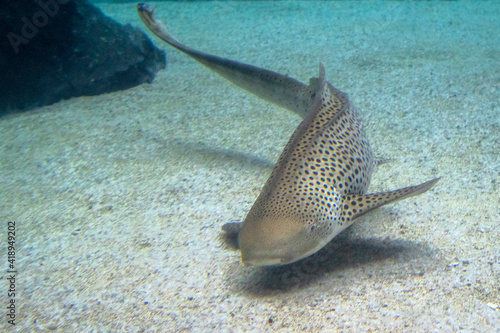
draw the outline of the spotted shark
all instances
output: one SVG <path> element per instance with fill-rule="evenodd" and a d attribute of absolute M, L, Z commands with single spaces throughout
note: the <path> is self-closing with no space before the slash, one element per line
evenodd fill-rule
<path fill-rule="evenodd" d="M 237 233 L 242 262 L 247 266 L 277 266 L 292 263 L 314 254 L 323 247 L 333 238 L 353 223 L 356 218 L 378 207 L 424 193 L 434 186 L 440 178 L 433 179 L 418 185 L 382 193 L 366 194 L 374 169 L 380 161 L 374 157 L 356 109 L 349 100 L 348 96 L 326 81 L 324 67 L 320 63 L 319 78 L 311 78 L 308 85 L 287 76 L 261 68 L 198 51 L 180 43 L 170 34 L 162 22 L 154 18 L 154 10 L 144 4 L 138 4 L 138 13 L 145 25 L 159 38 L 238 86 L 263 99 L 296 113 L 303 119 L 290 138 L 256 201 L 242 223 L 226 223 L 221 229 L 228 233 Z"/>

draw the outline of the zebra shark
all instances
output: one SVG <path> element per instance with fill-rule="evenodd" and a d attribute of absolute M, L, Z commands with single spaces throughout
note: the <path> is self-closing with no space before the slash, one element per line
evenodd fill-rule
<path fill-rule="evenodd" d="M 229 233 L 237 233 L 242 262 L 247 266 L 276 266 L 292 263 L 314 254 L 323 247 L 333 238 L 353 223 L 356 218 L 378 207 L 424 193 L 434 186 L 440 178 L 433 179 L 418 185 L 387 192 L 366 194 L 373 173 L 380 160 L 375 159 L 356 109 L 345 94 L 326 81 L 324 67 L 320 64 L 319 77 L 310 79 L 309 86 L 290 77 L 265 69 L 205 53 L 183 45 L 172 36 L 161 21 L 155 19 L 154 10 L 144 4 L 138 4 L 138 13 L 145 25 L 159 38 L 238 86 L 263 99 L 294 112 L 303 119 L 290 138 L 260 194 L 242 223 L 228 223 L 222 226 L 222 230 Z"/>

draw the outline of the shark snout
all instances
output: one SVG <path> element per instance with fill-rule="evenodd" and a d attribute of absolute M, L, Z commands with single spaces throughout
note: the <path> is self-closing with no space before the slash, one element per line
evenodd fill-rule
<path fill-rule="evenodd" d="M 245 266 L 277 266 L 291 263 L 301 259 L 308 255 L 309 247 L 304 241 L 307 237 L 305 228 L 298 226 L 292 221 L 284 220 L 271 219 L 250 222 L 246 220 L 238 236 L 238 241 L 241 254 L 241 259 Z"/>

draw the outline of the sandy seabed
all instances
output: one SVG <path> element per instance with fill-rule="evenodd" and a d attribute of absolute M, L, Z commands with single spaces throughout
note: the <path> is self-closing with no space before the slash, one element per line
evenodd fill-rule
<path fill-rule="evenodd" d="M 147 32 L 157 46 L 166 50 L 168 66 L 153 83 L 102 96 L 76 98 L 41 108 L 0 118 L 0 213 L 5 245 L 8 221 L 16 221 L 17 325 L 13 329 L 2 315 L 0 330 L 78 332 L 149 332 L 188 331 L 199 332 L 332 331 L 431 332 L 500 332 L 500 207 L 499 184 L 500 156 L 500 7 L 498 1 L 484 2 L 172 2 L 154 3 L 158 17 L 168 23 L 173 34 L 186 44 L 204 51 L 281 72 L 305 82 L 317 75 L 319 62 L 325 64 L 327 80 L 348 94 L 363 116 L 370 142 L 377 156 L 393 159 L 375 172 L 369 192 L 392 190 L 442 176 L 441 181 L 428 193 L 382 208 L 364 216 L 315 255 L 294 264 L 275 268 L 244 268 L 237 253 L 221 235 L 221 224 L 244 219 L 284 146 L 300 120 L 297 116 L 245 93 Z M 133 24 L 146 32 L 132 4 L 98 4 L 103 11 L 120 22 Z M 7 277 L 2 280 L 2 307 L 6 306 Z"/>

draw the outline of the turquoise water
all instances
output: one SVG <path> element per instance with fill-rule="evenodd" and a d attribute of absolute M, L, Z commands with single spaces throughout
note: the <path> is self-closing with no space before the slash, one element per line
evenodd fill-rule
<path fill-rule="evenodd" d="M 317 254 L 291 265 L 275 268 L 246 268 L 219 229 L 224 223 L 243 220 L 269 175 L 284 146 L 300 121 L 299 117 L 245 93 L 150 34 L 136 15 L 135 3 L 97 3 L 103 12 L 121 23 L 129 23 L 142 29 L 167 56 L 167 68 L 159 72 L 154 82 L 127 90 L 93 97 L 81 97 L 0 118 L 0 213 L 5 231 L 7 221 L 17 221 L 17 330 L 98 331 L 338 331 L 465 331 L 496 332 L 500 324 L 500 201 L 498 191 L 500 136 L 500 7 L 498 2 L 213 2 L 160 2 L 152 4 L 173 34 L 186 45 L 214 54 L 280 72 L 304 82 L 317 75 L 319 62 L 325 66 L 327 80 L 347 94 L 362 116 L 375 155 L 393 160 L 376 170 L 369 192 L 387 191 L 419 183 L 440 175 L 441 181 L 427 193 L 374 211 L 358 220 Z M 1 327 L 12 327 L 2 318 Z"/>

